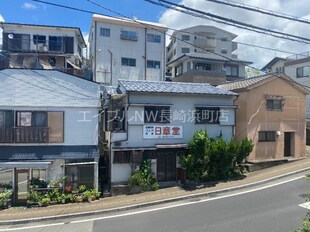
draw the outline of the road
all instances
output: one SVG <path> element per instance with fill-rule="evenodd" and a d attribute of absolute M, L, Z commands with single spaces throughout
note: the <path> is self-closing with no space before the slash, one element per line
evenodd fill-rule
<path fill-rule="evenodd" d="M 226 232 L 286 232 L 293 231 L 302 224 L 302 219 L 306 214 L 307 210 L 298 205 L 305 202 L 305 194 L 310 191 L 310 181 L 303 179 L 299 179 L 290 182 L 264 189 L 247 193 L 211 199 L 204 199 L 193 202 L 187 201 L 180 205 L 174 205 L 159 209 L 153 208 L 144 211 L 138 210 L 127 214 L 110 216 L 104 218 L 92 219 L 86 219 L 82 221 L 73 221 L 65 223 L 46 225 L 43 227 L 40 225 L 28 225 L 21 230 L 26 231 L 66 231 L 119 232 L 123 231 L 130 232 Z M 10 229 L 8 231 L 21 231 L 18 229 L 14 230 Z"/>

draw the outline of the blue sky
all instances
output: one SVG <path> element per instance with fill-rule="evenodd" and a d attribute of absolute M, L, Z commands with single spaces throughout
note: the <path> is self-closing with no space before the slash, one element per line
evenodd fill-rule
<path fill-rule="evenodd" d="M 225 25 L 216 23 L 212 21 L 191 16 L 157 6 L 143 0 L 90 0 L 102 5 L 107 8 L 131 18 L 135 18 L 146 21 L 159 22 L 166 25 L 170 28 L 177 29 L 181 29 L 197 25 L 212 25 L 236 34 L 239 36 L 234 41 L 267 47 L 271 49 L 265 49 L 239 44 L 237 52 L 238 58 L 243 60 L 252 61 L 254 67 L 261 68 L 276 56 L 285 58 L 293 53 L 299 53 L 310 51 L 310 45 L 294 42 L 256 33 L 252 31 L 248 31 Z M 86 38 L 88 36 L 92 14 L 70 10 L 40 3 L 30 0 L 0 0 L 0 21 L 16 23 L 35 24 L 79 27 Z M 190 7 L 254 25 L 295 35 L 310 38 L 310 24 L 304 24 L 288 20 L 277 18 L 214 3 L 204 0 L 169 0 Z M 302 18 L 310 19 L 309 0 L 289 0 L 231 0 L 234 2 L 242 3 L 276 12 L 280 12 Z M 86 0 L 44 0 L 52 3 L 64 5 L 113 16 L 120 17 L 91 3 Z M 278 50 L 285 51 L 280 53 Z"/>
<path fill-rule="evenodd" d="M 91 21 L 91 14 L 57 7 L 29 0 L 28 1 L 22 0 L 0 0 L 0 14 L 4 19 L 5 22 L 51 25 L 64 26 L 80 27 L 83 33 L 88 33 Z M 118 12 L 129 17 L 136 17 L 139 19 L 147 21 L 158 22 L 160 14 L 163 9 L 142 0 L 116 0 L 112 1 L 108 0 L 103 1 L 101 0 L 95 0 L 94 2 L 101 4 L 105 7 L 110 9 L 113 11 Z M 65 5 L 86 10 L 119 17 L 121 17 L 101 8 L 85 0 L 46 0 L 47 2 L 51 2 L 56 4 Z"/>

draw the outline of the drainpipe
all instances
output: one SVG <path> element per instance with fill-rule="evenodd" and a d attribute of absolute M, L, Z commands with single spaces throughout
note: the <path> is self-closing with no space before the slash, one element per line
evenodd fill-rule
<path fill-rule="evenodd" d="M 95 39 L 94 48 L 93 61 L 91 62 L 94 62 L 94 66 L 93 75 L 95 75 L 95 80 L 92 81 L 97 81 L 97 73 L 96 69 L 97 65 L 96 66 L 97 56 L 97 23 L 95 20 L 94 31 L 94 36 L 93 38 Z"/>
<path fill-rule="evenodd" d="M 111 74 L 113 74 L 112 70 L 113 60 L 113 56 L 112 52 L 108 49 L 107 49 L 110 54 L 110 77 L 111 75 L 110 81 L 110 85 L 112 85 L 112 79 L 113 75 Z"/>
<path fill-rule="evenodd" d="M 237 107 L 234 108 L 235 112 L 235 121 L 234 126 L 235 124 L 234 129 L 233 136 L 235 136 L 236 130 L 236 121 L 237 123 L 236 114 L 236 110 L 238 109 L 238 105 L 235 104 L 235 102 L 239 97 L 239 95 L 237 95 L 235 99 L 233 101 L 234 104 L 232 105 Z"/>
<path fill-rule="evenodd" d="M 145 58 L 144 67 L 145 65 L 144 69 L 144 73 L 145 77 L 144 79 L 146 80 L 147 79 L 146 74 L 147 76 L 147 28 L 145 28 L 145 42 L 144 40 L 145 44 L 145 49 L 144 60 Z"/>

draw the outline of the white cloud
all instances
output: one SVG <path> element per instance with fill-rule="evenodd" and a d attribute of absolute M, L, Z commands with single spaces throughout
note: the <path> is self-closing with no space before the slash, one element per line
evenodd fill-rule
<path fill-rule="evenodd" d="M 222 24 L 216 23 L 210 20 L 198 18 L 168 9 L 164 11 L 161 16 L 159 21 L 170 28 L 181 29 L 201 24 L 202 25 L 212 25 L 234 33 L 238 35 L 235 41 L 287 51 L 294 53 L 299 53 L 310 50 L 310 45 L 306 45 L 301 43 L 291 41 L 253 32 Z M 182 4 L 186 6 L 227 18 L 232 19 L 265 28 L 299 36 L 310 38 L 310 34 L 309 25 L 266 15 L 237 8 L 214 3 L 203 0 L 183 0 L 178 4 Z M 277 12 L 281 12 L 298 17 L 310 18 L 307 0 L 299 0 L 297 5 L 296 1 L 276 0 L 239 0 L 238 2 L 253 6 L 255 6 Z M 272 50 L 267 50 L 239 44 L 237 52 L 239 59 L 252 61 L 254 66 L 261 68 L 275 56 L 286 57 L 292 55 L 288 53 L 284 53 Z"/>
<path fill-rule="evenodd" d="M 0 22 L 4 22 L 5 21 L 2 15 L 0 15 Z"/>
<path fill-rule="evenodd" d="M 34 4 L 27 2 L 26 2 L 22 5 L 22 9 L 23 8 L 27 10 L 35 10 L 37 8 Z"/>

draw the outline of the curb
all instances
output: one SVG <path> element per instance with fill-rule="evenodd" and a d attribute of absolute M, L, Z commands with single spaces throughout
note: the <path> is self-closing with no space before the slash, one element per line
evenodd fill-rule
<path fill-rule="evenodd" d="M 177 197 L 160 200 L 144 203 L 126 206 L 116 208 L 100 210 L 83 212 L 75 213 L 60 215 L 40 217 L 36 218 L 32 218 L 13 220 L 4 220 L 0 221 L 0 225 L 13 225 L 31 223 L 37 222 L 48 221 L 59 219 L 67 219 L 82 216 L 91 216 L 99 214 L 108 214 L 127 211 L 130 210 L 146 207 L 169 203 L 185 200 L 192 199 L 209 196 L 209 197 L 213 198 L 220 194 L 231 192 L 238 190 L 242 190 L 261 185 L 274 181 L 305 172 L 310 170 L 310 167 L 295 171 L 273 177 L 263 180 L 251 183 L 233 187 L 212 191 L 200 193 Z"/>

